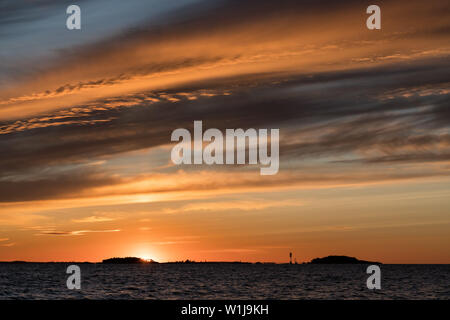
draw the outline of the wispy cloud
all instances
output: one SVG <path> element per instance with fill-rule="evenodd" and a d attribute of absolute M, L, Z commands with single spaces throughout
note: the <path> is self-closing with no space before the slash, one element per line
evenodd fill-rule
<path fill-rule="evenodd" d="M 86 217 L 78 219 L 74 219 L 71 221 L 78 223 L 90 223 L 105 222 L 117 220 L 111 217 L 99 216 L 88 216 L 90 217 Z"/>
<path fill-rule="evenodd" d="M 89 233 L 103 233 L 118 232 L 122 231 L 119 229 L 115 229 L 111 230 L 81 230 L 69 231 L 49 230 L 44 230 L 34 235 L 44 236 L 46 235 L 49 236 L 81 236 L 85 235 Z"/>
<path fill-rule="evenodd" d="M 1 247 L 11 247 L 16 245 L 16 243 L 7 243 L 3 244 L 0 244 Z"/>

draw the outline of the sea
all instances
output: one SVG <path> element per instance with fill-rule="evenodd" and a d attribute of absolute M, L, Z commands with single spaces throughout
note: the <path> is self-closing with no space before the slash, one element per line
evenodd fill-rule
<path fill-rule="evenodd" d="M 89 264 L 83 263 L 77 264 L 81 271 L 81 290 L 68 290 L 66 282 L 70 274 L 65 273 L 70 264 L 62 263 L 30 263 L 22 264 L 0 263 L 0 299 L 44 299 L 48 300 L 69 299 L 152 299 L 156 300 L 189 299 L 231 299 L 235 300 L 252 299 L 278 299 L 282 300 L 315 299 L 323 300 L 346 299 L 360 300 L 377 299 L 450 299 L 450 265 L 381 265 L 381 289 L 368 289 L 366 282 L 370 274 L 365 273 L 368 265 L 257 264 L 239 264 L 225 263 L 203 264 L 149 264 L 127 265 Z"/>

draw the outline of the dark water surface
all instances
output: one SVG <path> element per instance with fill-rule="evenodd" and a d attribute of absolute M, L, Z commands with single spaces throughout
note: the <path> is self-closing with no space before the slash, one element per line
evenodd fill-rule
<path fill-rule="evenodd" d="M 58 263 L 54 264 L 0 264 L 0 299 L 450 299 L 450 265 L 381 265 L 381 281 L 382 289 L 373 291 L 366 288 L 366 265 L 276 265 L 242 264 L 180 264 L 124 265 L 80 264 L 81 272 L 81 290 L 68 290 L 66 284 L 67 276 L 66 269 L 69 264 Z"/>

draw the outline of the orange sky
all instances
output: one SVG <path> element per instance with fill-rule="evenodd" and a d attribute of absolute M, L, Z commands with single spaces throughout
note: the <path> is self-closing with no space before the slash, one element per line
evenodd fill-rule
<path fill-rule="evenodd" d="M 287 262 L 291 251 L 299 262 L 336 253 L 386 263 L 450 263 L 450 120 L 448 112 L 449 84 L 448 5 L 442 0 L 426 6 L 420 1 L 394 1 L 382 5 L 382 31 L 369 31 L 365 26 L 365 5 L 351 3 L 339 6 L 330 3 L 329 11 L 310 3 L 302 9 L 291 0 L 279 7 L 263 1 L 256 11 L 251 4 L 218 4 L 202 12 L 195 3 L 172 16 L 169 11 L 163 28 L 144 19 L 138 29 L 122 25 L 120 32 L 110 30 L 100 39 L 71 43 L 71 32 L 64 39 L 66 47 L 55 53 L 46 42 L 41 45 L 42 56 L 32 58 L 5 52 L 5 61 L 11 61 L 0 80 L 0 146 L 4 152 L 0 164 L 0 260 L 55 261 L 96 261 L 115 256 L 137 256 L 162 261 L 186 260 L 255 261 Z M 192 126 L 193 120 L 202 120 L 207 128 L 280 128 L 280 172 L 275 176 L 260 176 L 256 166 L 174 166 L 170 160 L 170 134 L 174 129 Z M 89 27 L 81 35 L 91 36 Z"/>

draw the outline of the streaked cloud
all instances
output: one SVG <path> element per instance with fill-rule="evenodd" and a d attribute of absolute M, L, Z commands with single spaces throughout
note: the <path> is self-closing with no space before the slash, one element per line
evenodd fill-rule
<path fill-rule="evenodd" d="M 118 229 L 115 229 L 111 230 L 80 230 L 70 231 L 50 230 L 44 230 L 34 235 L 42 236 L 46 236 L 44 235 L 51 236 L 81 236 L 85 235 L 89 233 L 104 233 L 119 232 L 122 230 Z"/>
<path fill-rule="evenodd" d="M 16 245 L 16 243 L 7 243 L 3 244 L 0 244 L 1 247 L 11 247 Z"/>
<path fill-rule="evenodd" d="M 88 216 L 90 217 L 86 217 L 78 219 L 74 219 L 71 221 L 78 223 L 90 223 L 105 222 L 117 220 L 111 217 L 97 216 Z"/>

